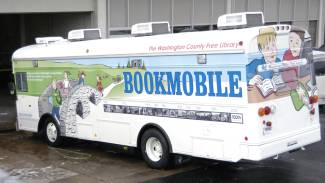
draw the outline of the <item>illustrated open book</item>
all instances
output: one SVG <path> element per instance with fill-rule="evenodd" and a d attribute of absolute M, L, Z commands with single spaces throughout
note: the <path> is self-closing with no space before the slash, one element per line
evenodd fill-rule
<path fill-rule="evenodd" d="M 275 92 L 285 87 L 286 87 L 286 85 L 281 75 L 282 74 L 274 73 L 273 77 L 270 79 L 265 79 L 260 83 L 256 84 L 256 85 L 260 92 L 264 97 L 266 97 Z"/>

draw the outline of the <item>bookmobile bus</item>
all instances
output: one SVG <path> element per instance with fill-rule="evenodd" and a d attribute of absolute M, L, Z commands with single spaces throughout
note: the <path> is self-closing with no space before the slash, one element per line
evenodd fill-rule
<path fill-rule="evenodd" d="M 56 37 L 36 38 L 37 44 L 19 49 L 13 55 L 12 62 L 16 85 L 17 99 L 17 129 L 38 133 L 44 136 L 50 146 L 58 146 L 64 137 L 68 137 L 115 144 L 140 149 L 144 159 L 151 168 L 166 168 L 174 154 L 225 161 L 236 162 L 243 159 L 256 161 L 297 149 L 320 140 L 320 131 L 317 90 L 312 65 L 311 38 L 305 30 L 289 25 L 278 25 L 264 26 L 264 15 L 258 11 L 224 15 L 218 18 L 218 30 L 199 32 L 187 32 L 169 35 L 170 28 L 167 22 L 156 22 L 137 24 L 132 27 L 133 36 L 122 38 L 100 39 L 100 33 L 96 28 L 70 31 L 67 39 Z"/>

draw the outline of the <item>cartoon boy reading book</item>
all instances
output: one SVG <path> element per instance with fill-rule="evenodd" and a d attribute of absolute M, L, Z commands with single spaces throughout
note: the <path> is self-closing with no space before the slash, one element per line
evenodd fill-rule
<path fill-rule="evenodd" d="M 253 85 L 257 86 L 263 96 L 265 97 L 267 96 L 281 87 L 282 87 L 283 83 L 281 75 L 277 73 L 275 73 L 271 70 L 258 71 L 257 69 L 259 65 L 270 64 L 282 61 L 277 57 L 276 36 L 276 33 L 273 27 L 267 27 L 259 29 L 259 35 L 257 36 L 257 40 L 258 48 L 261 53 L 263 57 L 258 59 L 255 59 L 250 63 L 246 66 L 247 75 L 247 79 L 248 85 Z"/>

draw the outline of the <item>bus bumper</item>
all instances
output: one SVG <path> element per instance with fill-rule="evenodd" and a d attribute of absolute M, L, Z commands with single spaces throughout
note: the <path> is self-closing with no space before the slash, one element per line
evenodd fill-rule
<path fill-rule="evenodd" d="M 271 157 L 286 152 L 300 148 L 307 145 L 321 140 L 320 126 L 318 124 L 318 127 L 309 130 L 295 135 L 291 135 L 290 137 L 278 139 L 264 143 L 251 145 L 247 145 L 247 150 L 245 154 L 247 155 L 244 159 L 252 160 L 257 161 Z M 241 148 L 242 150 L 246 148 Z"/>

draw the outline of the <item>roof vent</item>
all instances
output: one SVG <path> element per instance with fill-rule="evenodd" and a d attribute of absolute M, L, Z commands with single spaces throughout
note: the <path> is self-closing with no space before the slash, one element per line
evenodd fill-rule
<path fill-rule="evenodd" d="M 233 29 L 244 28 L 260 26 L 264 25 L 264 17 L 262 12 L 242 12 L 244 13 L 239 13 L 227 14 L 223 15 L 218 18 L 218 29 L 224 30 L 225 29 Z"/>
<path fill-rule="evenodd" d="M 83 41 L 88 40 L 101 39 L 101 33 L 100 29 L 96 28 L 98 29 L 85 29 L 73 30 L 68 33 L 68 40 L 73 41 Z"/>
<path fill-rule="evenodd" d="M 39 37 L 35 38 L 36 45 L 37 44 L 49 44 L 51 43 L 64 41 L 65 39 L 61 37 Z"/>
<path fill-rule="evenodd" d="M 166 34 L 171 32 L 170 29 L 169 23 L 167 22 L 148 22 L 146 23 L 141 23 L 133 25 L 131 29 L 131 34 L 134 36 L 146 36 L 151 35 Z"/>

